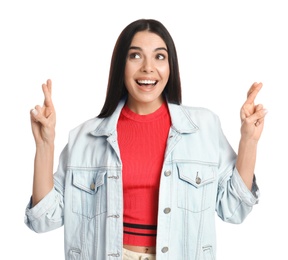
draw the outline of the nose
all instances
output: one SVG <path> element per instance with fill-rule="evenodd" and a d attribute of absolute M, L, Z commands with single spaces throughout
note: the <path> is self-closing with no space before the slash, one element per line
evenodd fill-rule
<path fill-rule="evenodd" d="M 143 61 L 142 68 L 141 66 L 141 71 L 144 72 L 149 73 L 154 71 L 154 67 L 153 60 L 148 58 L 145 58 Z"/>

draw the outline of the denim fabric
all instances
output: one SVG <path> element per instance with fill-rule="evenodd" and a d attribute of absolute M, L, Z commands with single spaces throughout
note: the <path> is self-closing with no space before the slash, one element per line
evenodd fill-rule
<path fill-rule="evenodd" d="M 224 221 L 232 223 L 241 223 L 250 212 L 258 200 L 259 191 L 255 179 L 252 192 L 246 187 L 235 167 L 236 155 L 223 134 L 218 116 L 208 109 L 187 107 L 172 104 L 168 104 L 172 123 L 169 134 L 161 176 L 159 198 L 154 198 L 159 200 L 156 256 L 157 260 L 173 260 L 177 259 L 186 260 L 203 260 L 216 259 L 215 213 Z M 125 101 L 123 99 L 112 116 L 104 119 L 94 118 L 85 122 L 71 131 L 69 135 L 69 140 L 61 154 L 58 168 L 54 175 L 54 188 L 32 209 L 28 203 L 26 210 L 25 219 L 27 226 L 36 232 L 46 232 L 64 226 L 65 246 L 65 259 L 74 259 L 121 260 L 123 243 L 123 197 L 121 172 L 122 168 L 121 159 L 117 139 L 116 127 L 118 118 Z"/>

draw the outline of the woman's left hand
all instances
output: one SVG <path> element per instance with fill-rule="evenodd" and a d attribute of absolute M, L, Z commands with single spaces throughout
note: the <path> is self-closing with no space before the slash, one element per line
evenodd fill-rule
<path fill-rule="evenodd" d="M 247 99 L 241 108 L 240 112 L 241 122 L 242 123 L 241 128 L 241 138 L 244 140 L 249 140 L 258 141 L 260 138 L 264 125 L 264 120 L 266 113 L 267 115 L 267 110 L 265 109 L 264 108 L 262 104 L 255 105 L 254 101 L 258 93 L 261 89 L 262 87 L 262 83 L 253 83 L 249 90 L 247 94 Z"/>

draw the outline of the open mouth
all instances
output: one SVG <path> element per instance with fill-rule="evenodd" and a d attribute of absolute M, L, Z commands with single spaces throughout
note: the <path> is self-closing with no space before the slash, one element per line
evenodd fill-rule
<path fill-rule="evenodd" d="M 159 81 L 153 80 L 136 80 L 137 84 L 141 86 L 155 86 L 158 82 Z"/>

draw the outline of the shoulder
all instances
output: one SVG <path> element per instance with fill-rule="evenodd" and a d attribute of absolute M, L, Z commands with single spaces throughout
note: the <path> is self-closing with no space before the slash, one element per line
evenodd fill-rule
<path fill-rule="evenodd" d="M 181 108 L 181 109 L 186 111 L 190 113 L 198 113 L 205 114 L 213 116 L 217 116 L 213 111 L 208 108 L 202 107 L 198 107 L 183 105 L 184 104 L 178 106 L 182 107 Z"/>
<path fill-rule="evenodd" d="M 82 122 L 82 123 L 70 130 L 69 134 L 70 138 L 82 135 L 86 136 L 85 135 L 90 133 L 96 129 L 101 123 L 104 119 L 105 118 L 101 118 L 95 117 Z"/>
<path fill-rule="evenodd" d="M 202 107 L 189 106 L 181 104 L 181 105 L 170 104 L 171 110 L 174 110 L 178 112 L 174 114 L 180 113 L 179 114 L 183 113 L 184 114 L 188 117 L 194 121 L 204 120 L 205 121 L 219 121 L 219 116 L 214 112 L 208 108 Z"/>
<path fill-rule="evenodd" d="M 75 139 L 82 135 L 82 138 L 87 138 L 87 136 L 108 136 L 112 134 L 112 133 L 116 131 L 117 122 L 120 114 L 125 103 L 124 99 L 119 102 L 119 103 L 116 109 L 112 115 L 108 117 L 103 118 L 95 117 L 85 121 L 70 131 L 70 137 L 75 136 Z"/>
<path fill-rule="evenodd" d="M 218 116 L 214 112 L 207 108 L 201 107 L 196 107 L 181 105 L 169 104 L 169 110 L 172 123 L 173 127 L 180 132 L 194 132 L 202 129 L 203 131 L 205 128 L 205 132 L 213 132 L 220 127 L 220 122 Z"/>
<path fill-rule="evenodd" d="M 189 117 L 198 127 L 203 129 L 204 126 L 207 129 L 214 130 L 220 127 L 221 127 L 220 119 L 218 115 L 213 111 L 208 108 L 202 107 L 182 106 L 181 106 L 184 112 L 185 111 Z"/>

